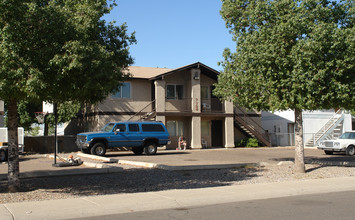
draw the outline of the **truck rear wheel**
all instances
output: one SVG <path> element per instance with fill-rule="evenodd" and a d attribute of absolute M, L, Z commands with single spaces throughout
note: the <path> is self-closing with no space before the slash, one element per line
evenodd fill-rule
<path fill-rule="evenodd" d="M 144 153 L 147 155 L 152 155 L 156 154 L 157 150 L 157 148 L 156 144 L 152 142 L 148 142 L 145 146 L 144 149 Z"/>
<path fill-rule="evenodd" d="M 0 162 L 4 162 L 7 161 L 7 151 L 3 150 L 0 150 Z"/>
<path fill-rule="evenodd" d="M 104 156 L 106 152 L 106 147 L 104 143 L 98 142 L 99 143 L 95 143 L 91 149 L 91 151 L 90 149 L 91 154 L 100 156 Z"/>

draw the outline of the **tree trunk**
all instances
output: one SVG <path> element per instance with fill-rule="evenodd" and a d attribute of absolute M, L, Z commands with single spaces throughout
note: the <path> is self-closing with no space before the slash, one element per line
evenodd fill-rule
<path fill-rule="evenodd" d="M 304 151 L 303 140 L 303 134 L 302 121 L 303 123 L 302 116 L 302 110 L 298 109 L 295 109 L 295 171 L 299 173 L 305 173 Z"/>
<path fill-rule="evenodd" d="M 16 192 L 20 189 L 19 168 L 19 159 L 18 140 L 18 136 L 17 107 L 17 101 L 15 100 L 11 100 L 7 103 L 8 105 L 8 110 L 7 114 L 8 118 L 8 188 L 9 192 Z"/>

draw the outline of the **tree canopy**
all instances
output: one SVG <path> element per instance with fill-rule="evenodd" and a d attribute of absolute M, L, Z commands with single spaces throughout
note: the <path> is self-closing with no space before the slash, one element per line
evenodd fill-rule
<path fill-rule="evenodd" d="M 236 43 L 236 52 L 231 52 L 230 48 L 224 51 L 224 61 L 220 63 L 224 69 L 219 77 L 214 94 L 225 99 L 233 100 L 236 104 L 252 109 L 273 111 L 291 109 L 295 110 L 296 126 L 296 164 L 301 172 L 304 172 L 302 133 L 302 110 L 315 110 L 336 108 L 355 109 L 355 30 L 354 26 L 355 6 L 353 0 L 335 1 L 315 0 L 222 0 L 223 4 L 220 12 Z M 302 165 L 298 166 L 298 160 Z"/>
<path fill-rule="evenodd" d="M 236 103 L 249 108 L 264 110 L 306 109 L 311 110 L 337 108 L 341 107 L 353 110 L 355 101 L 355 87 L 354 83 L 355 75 L 355 56 L 354 1 L 341 1 L 340 3 L 323 0 L 307 0 L 303 1 L 287 0 L 257 0 L 253 1 L 235 0 L 224 0 L 221 13 L 237 44 L 236 52 L 232 53 L 229 49 L 225 49 L 224 56 L 225 60 L 221 63 L 224 69 L 219 78 L 219 83 L 215 92 L 218 95 L 232 100 Z"/>
<path fill-rule="evenodd" d="M 0 98 L 7 103 L 7 109 L 9 137 L 9 186 L 14 189 L 19 187 L 18 172 L 17 123 L 17 107 L 19 102 L 26 101 L 30 102 L 45 101 L 52 103 L 61 103 L 67 101 L 71 101 L 83 103 L 93 103 L 103 100 L 110 93 L 118 89 L 119 84 L 125 79 L 124 69 L 134 61 L 129 53 L 129 46 L 136 42 L 134 34 L 128 34 L 126 23 L 116 27 L 115 22 L 107 23 L 102 19 L 103 15 L 109 13 L 111 9 L 115 5 L 115 1 L 97 0 L 2 0 L 0 4 Z"/>
<path fill-rule="evenodd" d="M 0 12 L 1 38 L 0 53 L 0 97 L 5 100 L 11 97 L 19 100 L 28 99 L 54 102 L 68 100 L 95 102 L 102 100 L 113 90 L 117 89 L 119 83 L 124 77 L 122 70 L 129 65 L 133 63 L 133 59 L 129 56 L 129 45 L 135 42 L 134 35 L 128 36 L 126 25 L 117 26 L 113 23 L 107 24 L 101 17 L 110 11 L 110 6 L 106 5 L 106 0 L 95 0 L 83 1 L 63 0 L 59 1 L 47 0 L 6 0 L 1 3 Z"/>

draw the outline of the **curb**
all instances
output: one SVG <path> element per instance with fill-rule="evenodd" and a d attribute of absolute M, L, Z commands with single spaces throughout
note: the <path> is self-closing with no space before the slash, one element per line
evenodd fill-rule
<path fill-rule="evenodd" d="M 202 170 L 215 169 L 219 169 L 238 168 L 248 168 L 264 166 L 263 164 L 259 163 L 242 163 L 240 164 L 227 164 L 207 165 L 201 165 L 181 166 L 170 166 L 166 165 L 156 164 L 156 168 L 164 170 L 175 171 Z"/>
<path fill-rule="evenodd" d="M 355 167 L 355 162 L 351 162 L 337 161 L 311 161 L 310 165 L 311 164 L 317 164 L 327 166 L 336 166 L 351 167 Z"/>
<path fill-rule="evenodd" d="M 95 160 L 97 160 L 109 163 L 117 163 L 118 161 L 118 159 L 114 159 L 106 157 L 94 155 L 82 153 L 80 152 L 76 153 L 78 155 L 76 156 L 84 157 Z"/>

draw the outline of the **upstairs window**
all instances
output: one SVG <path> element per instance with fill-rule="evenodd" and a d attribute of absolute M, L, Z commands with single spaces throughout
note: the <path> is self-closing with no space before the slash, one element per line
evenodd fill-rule
<path fill-rule="evenodd" d="M 120 86 L 119 87 L 118 93 L 117 91 L 116 93 L 111 96 L 114 98 L 122 98 L 126 99 L 131 98 L 131 83 L 129 82 L 125 82 Z"/>
<path fill-rule="evenodd" d="M 209 100 L 209 87 L 207 86 L 201 86 L 201 99 L 204 100 Z"/>
<path fill-rule="evenodd" d="M 166 94 L 167 99 L 182 99 L 183 97 L 183 85 L 181 85 L 169 84 L 171 85 L 167 85 Z"/>

